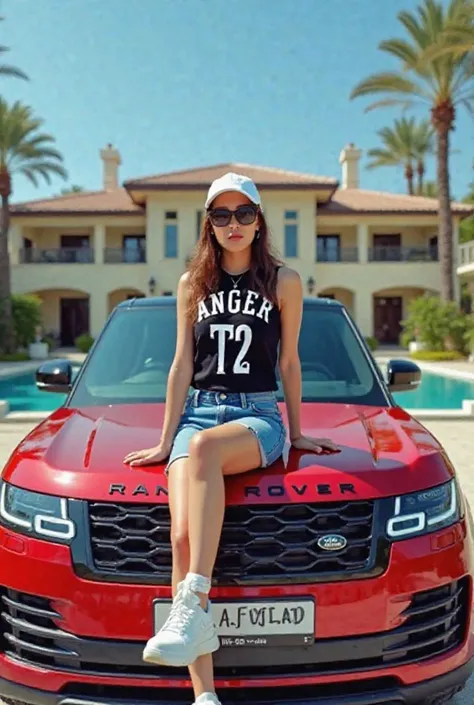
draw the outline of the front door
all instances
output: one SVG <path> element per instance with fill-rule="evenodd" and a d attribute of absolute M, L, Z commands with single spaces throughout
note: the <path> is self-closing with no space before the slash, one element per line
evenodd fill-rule
<path fill-rule="evenodd" d="M 75 345 L 75 340 L 78 336 L 89 332 L 89 298 L 61 298 L 60 303 L 60 333 L 61 345 L 67 347 L 71 347 Z"/>
<path fill-rule="evenodd" d="M 402 297 L 384 297 L 374 296 L 374 335 L 380 344 L 384 344 L 388 345 L 393 344 L 398 345 L 401 331 L 402 309 Z"/>

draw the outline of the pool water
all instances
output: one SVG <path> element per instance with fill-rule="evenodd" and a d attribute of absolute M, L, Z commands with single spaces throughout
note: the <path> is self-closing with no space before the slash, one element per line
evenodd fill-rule
<path fill-rule="evenodd" d="M 10 411 L 52 411 L 62 405 L 67 395 L 46 392 L 38 390 L 35 383 L 35 377 L 34 373 L 28 373 L 6 378 L 0 378 L 0 400 L 7 400 L 9 403 Z"/>
<path fill-rule="evenodd" d="M 462 409 L 463 399 L 470 399 L 474 400 L 474 381 L 448 377 L 422 370 L 421 384 L 416 391 L 394 393 L 393 396 L 397 404 L 408 410 L 413 409 Z"/>
<path fill-rule="evenodd" d="M 463 399 L 474 399 L 474 381 L 445 377 L 441 375 L 423 371 L 421 384 L 417 391 L 397 393 L 393 395 L 397 404 L 406 409 L 462 409 Z M 0 400 L 8 400 L 10 407 L 10 411 L 52 411 L 61 406 L 66 398 L 65 394 L 43 392 L 37 389 L 35 382 L 34 373 L 29 373 L 7 378 L 0 378 Z"/>

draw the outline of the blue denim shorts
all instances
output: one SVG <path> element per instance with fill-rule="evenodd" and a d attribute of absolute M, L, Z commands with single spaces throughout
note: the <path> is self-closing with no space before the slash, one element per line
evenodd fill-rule
<path fill-rule="evenodd" d="M 286 432 L 276 396 L 273 392 L 249 393 L 226 393 L 194 390 L 187 398 L 182 416 L 175 435 L 166 471 L 175 460 L 189 456 L 189 444 L 192 437 L 199 432 L 229 422 L 242 424 L 254 433 L 259 443 L 262 467 L 266 467 L 276 461 L 281 455 L 285 444 Z"/>

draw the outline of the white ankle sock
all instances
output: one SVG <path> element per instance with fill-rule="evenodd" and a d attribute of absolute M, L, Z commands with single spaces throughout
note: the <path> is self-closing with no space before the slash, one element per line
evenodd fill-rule
<path fill-rule="evenodd" d="M 218 703 L 219 701 L 217 697 L 216 693 L 210 692 L 209 692 L 201 694 L 195 701 L 194 705 L 198 705 L 203 702 L 205 703 L 207 702 Z"/>
<path fill-rule="evenodd" d="M 194 573 L 189 572 L 186 576 L 185 581 L 186 585 L 188 585 L 193 592 L 197 592 L 205 594 L 209 594 L 211 587 L 211 583 L 210 579 L 204 576 Z"/>

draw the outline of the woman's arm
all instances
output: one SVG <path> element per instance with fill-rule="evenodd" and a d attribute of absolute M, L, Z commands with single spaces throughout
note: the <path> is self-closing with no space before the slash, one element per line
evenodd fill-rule
<path fill-rule="evenodd" d="M 177 298 L 177 336 L 175 353 L 168 377 L 164 421 L 161 436 L 157 446 L 129 453 L 124 459 L 125 463 L 135 466 L 154 464 L 162 461 L 169 456 L 175 433 L 181 417 L 187 393 L 191 382 L 193 370 L 193 330 L 192 325 L 187 315 L 188 277 L 187 273 L 181 277 L 178 287 Z M 163 335 L 167 335 L 167 331 L 163 331 Z"/>
<path fill-rule="evenodd" d="M 183 411 L 183 407 L 192 378 L 193 370 L 193 331 L 192 324 L 187 315 L 188 291 L 188 273 L 184 273 L 180 279 L 177 294 L 177 334 L 175 355 L 169 371 L 166 396 L 165 412 L 161 440 L 161 444 L 171 449 L 172 442 Z"/>
<path fill-rule="evenodd" d="M 280 307 L 281 323 L 281 339 L 280 346 L 279 367 L 287 410 L 290 441 L 292 442 L 301 436 L 300 417 L 301 393 L 301 368 L 298 348 L 298 344 L 302 315 L 303 297 L 301 280 L 298 272 L 283 266 L 279 271 L 278 286 L 278 295 Z"/>
<path fill-rule="evenodd" d="M 290 440 L 292 445 L 296 448 L 320 453 L 325 452 L 335 452 L 341 450 L 327 438 L 313 438 L 301 435 L 301 423 L 300 418 L 302 386 L 301 366 L 298 347 L 303 308 L 303 291 L 300 275 L 295 271 L 283 266 L 279 271 L 278 288 L 278 295 L 281 319 L 281 335 L 279 365 L 280 372 L 287 410 Z"/>

